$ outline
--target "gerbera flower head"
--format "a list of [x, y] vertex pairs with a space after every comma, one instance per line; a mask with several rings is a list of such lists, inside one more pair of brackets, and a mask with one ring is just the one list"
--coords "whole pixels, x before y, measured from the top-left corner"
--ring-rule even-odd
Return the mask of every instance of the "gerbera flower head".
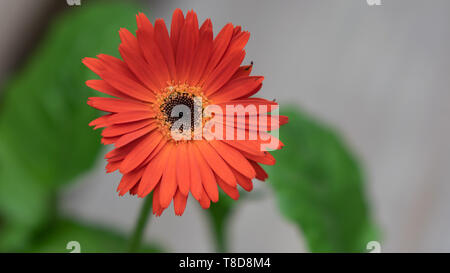
[[109, 96], [89, 98], [88, 105], [108, 113], [90, 122], [94, 129], [102, 128], [102, 144], [114, 144], [115, 148], [106, 154], [108, 172], [119, 170], [123, 175], [117, 190], [121, 196], [128, 193], [142, 198], [153, 192], [153, 213], [159, 216], [173, 201], [175, 213], [179, 215], [183, 214], [189, 193], [198, 201], [203, 208], [208, 208], [211, 202], [218, 202], [220, 188], [233, 199], [239, 199], [238, 185], [248, 192], [253, 188], [252, 179], [265, 180], [268, 176], [260, 164], [275, 164], [274, 159], [267, 149], [281, 149], [282, 143], [269, 133], [288, 121], [286, 117], [272, 114], [277, 106], [276, 102], [253, 97], [262, 87], [263, 76], [250, 76], [253, 64], [241, 66], [245, 55], [244, 47], [249, 39], [249, 33], [230, 23], [224, 26], [214, 39], [211, 20], [207, 19], [199, 26], [196, 13], [190, 10], [185, 16], [178, 8], [173, 15], [170, 34], [163, 20], [158, 18], [153, 25], [144, 14], [138, 13], [136, 36], [124, 28], [119, 31], [121, 42], [119, 49], [122, 59], [102, 54], [94, 58], [84, 58], [82, 62], [102, 79], [87, 80], [86, 85]]

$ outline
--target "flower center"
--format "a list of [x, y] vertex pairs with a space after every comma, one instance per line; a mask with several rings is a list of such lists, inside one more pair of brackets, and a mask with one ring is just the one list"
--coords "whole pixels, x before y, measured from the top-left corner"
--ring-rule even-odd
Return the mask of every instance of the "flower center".
[[[184, 114], [190, 115], [190, 126], [192, 131], [195, 125], [200, 123], [194, 119], [195, 103], [193, 95], [188, 93], [183, 93], [173, 92], [168, 96], [160, 106], [160, 110], [163, 114], [165, 121], [171, 125], [172, 125], [178, 120], [182, 118]], [[181, 107], [177, 110], [176, 107]], [[187, 110], [189, 111], [182, 111]]]
[[203, 118], [202, 118], [204, 107], [206, 107], [207, 101], [199, 87], [191, 86], [184, 84], [179, 85], [170, 85], [162, 90], [162, 91], [157, 97], [155, 108], [156, 106], [157, 120], [159, 121], [162, 132], [172, 140], [193, 139], [196, 132], [196, 130], [201, 130], [203, 123]]

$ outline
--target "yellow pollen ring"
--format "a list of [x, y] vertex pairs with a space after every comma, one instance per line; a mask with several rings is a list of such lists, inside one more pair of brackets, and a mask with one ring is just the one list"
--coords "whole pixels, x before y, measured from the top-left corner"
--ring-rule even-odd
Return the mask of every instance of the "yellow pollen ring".
[[[163, 88], [159, 94], [157, 94], [155, 103], [152, 105], [156, 114], [156, 119], [158, 122], [158, 126], [162, 134], [170, 140], [177, 142], [180, 141], [186, 141], [186, 138], [194, 139], [194, 136], [199, 132], [194, 132], [193, 128], [191, 128], [191, 132], [178, 132], [183, 136], [184, 140], [177, 140], [173, 139], [171, 129], [175, 118], [170, 117], [170, 111], [175, 105], [184, 104], [190, 107], [193, 113], [193, 106], [194, 98], [200, 98], [201, 100], [202, 113], [200, 129], [203, 128], [204, 123], [210, 118], [203, 118], [203, 111], [210, 102], [202, 92], [201, 87], [195, 86], [191, 86], [187, 84], [174, 84], [174, 82], [169, 82], [167, 87]], [[194, 116], [194, 113], [190, 114]]]

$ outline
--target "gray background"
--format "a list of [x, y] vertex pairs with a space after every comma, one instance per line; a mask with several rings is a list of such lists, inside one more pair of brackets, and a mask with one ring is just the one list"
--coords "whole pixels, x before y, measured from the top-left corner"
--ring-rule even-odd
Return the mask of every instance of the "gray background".
[[[384, 233], [382, 251], [450, 251], [450, 198], [449, 169], [450, 157], [450, 124], [448, 120], [450, 112], [450, 53], [450, 0], [382, 0], [382, 6], [368, 6], [365, 0], [338, 1], [334, 0], [275, 1], [263, 0], [227, 1], [219, 0], [185, 1], [148, 2], [148, 14], [151, 18], [160, 17], [169, 20], [174, 9], [178, 7], [186, 11], [193, 8], [202, 20], [212, 17], [215, 33], [228, 22], [241, 25], [253, 35], [248, 43], [246, 62], [255, 61], [254, 74], [265, 75], [265, 80], [261, 95], [281, 102], [281, 107], [286, 103], [295, 103], [339, 130], [364, 164], [367, 180], [367, 190], [375, 215]], [[243, 201], [230, 226], [231, 251], [288, 252], [306, 251], [302, 237], [295, 227], [280, 216], [268, 185], [256, 181], [261, 197], [254, 200]], [[82, 182], [66, 190], [64, 197], [64, 212], [92, 222], [112, 225], [125, 232], [131, 231], [141, 201], [128, 197], [118, 197], [115, 191], [120, 177], [116, 174], [106, 175], [103, 170], [105, 162], [99, 159], [95, 169], [81, 177]], [[52, 1], [0, 0], [0, 33], [3, 37], [0, 46], [0, 82], [16, 65], [15, 58], [26, 49], [27, 33], [33, 33], [36, 21], [40, 19]], [[166, 244], [171, 251], [212, 251], [210, 235], [202, 208], [191, 200], [183, 217], [175, 217], [172, 210], [166, 211], [162, 217], [153, 219], [146, 233], [146, 238]]]

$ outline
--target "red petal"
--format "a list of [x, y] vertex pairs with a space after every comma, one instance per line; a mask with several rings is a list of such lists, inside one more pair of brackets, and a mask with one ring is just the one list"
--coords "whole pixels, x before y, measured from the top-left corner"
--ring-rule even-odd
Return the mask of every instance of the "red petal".
[[126, 29], [122, 28], [119, 32], [120, 37], [122, 42], [119, 47], [119, 51], [123, 59], [127, 64], [130, 69], [136, 76], [144, 85], [155, 93], [159, 92], [165, 83], [165, 81], [160, 82], [156, 76], [155, 78], [155, 70], [150, 70], [151, 67], [145, 61], [145, 59], [141, 52], [137, 39], [133, 34]]
[[225, 144], [220, 141], [215, 140], [208, 142], [217, 152], [229, 165], [243, 174], [247, 177], [251, 179], [255, 177], [256, 173], [253, 167], [248, 161], [240, 152], [233, 148]]
[[228, 48], [224, 55], [223, 59], [227, 58], [226, 57], [231, 55], [244, 49], [245, 46], [249, 39], [250, 35], [250, 33], [246, 31], [244, 32], [239, 32], [238, 34], [234, 35], [233, 36], [231, 40]]
[[87, 86], [93, 89], [103, 93], [109, 95], [120, 98], [131, 99], [129, 98], [132, 98], [125, 94], [114, 88], [108, 84], [103, 80], [89, 80], [85, 82]]
[[264, 181], [268, 178], [268, 174], [265, 171], [259, 164], [254, 161], [250, 161], [250, 162], [254, 168], [256, 172], [256, 178], [262, 181]]
[[114, 114], [108, 114], [95, 119], [89, 123], [89, 126], [95, 126], [94, 129], [98, 129], [99, 128], [108, 126], [110, 123], [108, 122], [109, 118]]
[[175, 59], [174, 54], [167, 29], [164, 20], [158, 18], [155, 22], [155, 40], [164, 58], [169, 70], [172, 79], [177, 79], [176, 72]]
[[100, 75], [104, 69], [103, 65], [101, 61], [97, 59], [89, 57], [86, 57], [82, 59], [82, 63], [97, 75]]
[[170, 145], [165, 145], [159, 153], [159, 154], [154, 157], [146, 167], [138, 189], [138, 196], [143, 197], [150, 193], [158, 184], [160, 181], [167, 164], [170, 155], [174, 145], [168, 144]]
[[118, 113], [116, 112], [138, 111], [151, 111], [150, 105], [146, 104], [136, 101], [120, 99], [113, 98], [97, 97], [90, 97], [87, 103], [92, 107], [104, 111], [109, 112], [113, 112]]
[[258, 76], [254, 76], [250, 77], [241, 77], [237, 79], [232, 80], [227, 83], [220, 89], [214, 94], [210, 97], [217, 103], [222, 102], [226, 102], [244, 97], [248, 97], [248, 96], [252, 95], [253, 91], [259, 87], [264, 79], [264, 77]]
[[189, 194], [190, 183], [191, 177], [190, 170], [187, 147], [186, 144], [178, 144], [177, 147], [176, 155], [177, 167], [176, 166], [177, 178], [178, 188], [181, 193], [186, 196]]
[[154, 38], [154, 29], [151, 23], [148, 19], [143, 13], [139, 13], [136, 18], [138, 27], [136, 34], [141, 51], [147, 63], [149, 71], [153, 73], [157, 79], [159, 83], [164, 85], [170, 78], [170, 74], [167, 65], [157, 44]]
[[144, 170], [144, 168], [140, 168], [133, 171], [127, 174], [123, 175], [120, 183], [117, 189], [118, 192], [121, 197], [134, 187], [141, 178]]
[[154, 117], [155, 116], [153, 112], [147, 111], [131, 111], [129, 112], [122, 112], [118, 113], [108, 116], [107, 121], [109, 125], [114, 124], [121, 124], [138, 121], [142, 120], [146, 120]]
[[[191, 146], [194, 148], [192, 150], [197, 161], [197, 165], [199, 169], [203, 186], [210, 200], [217, 203], [219, 196], [217, 185], [214, 174], [211, 169], [211, 168], [206, 161], [202, 156], [201, 151], [200, 153], [201, 148], [197, 146], [195, 144]], [[208, 161], [210, 160], [208, 157]]]
[[245, 56], [245, 51], [241, 51], [233, 54], [223, 59], [220, 63], [212, 72], [207, 78], [204, 85], [205, 94], [210, 95], [217, 91], [220, 88], [227, 82], [228, 82], [231, 77], [236, 71], [239, 67], [243, 60]]
[[174, 210], [176, 215], [181, 216], [184, 212], [186, 205], [188, 196], [183, 194], [178, 190], [175, 195], [174, 200]]
[[[177, 189], [176, 170], [177, 166], [176, 157], [176, 147], [172, 147], [169, 157], [170, 158], [165, 165], [165, 169], [162, 175], [160, 186], [160, 203], [163, 208], [167, 208], [170, 204], [175, 194]], [[151, 171], [154, 172], [154, 170]]]
[[262, 164], [269, 165], [274, 165], [276, 161], [274, 157], [268, 152], [264, 152], [264, 156], [257, 156], [249, 154], [248, 154], [244, 152], [245, 157], [247, 157], [247, 158]]
[[222, 59], [223, 56], [227, 48], [232, 37], [233, 31], [233, 26], [230, 22], [229, 24], [225, 25], [219, 33], [214, 40], [212, 53], [211, 58], [208, 63], [207, 67], [204, 74], [204, 76], [206, 79], [209, 75], [216, 67]]
[[171, 42], [174, 53], [177, 52], [177, 48], [181, 31], [185, 22], [183, 12], [178, 7], [174, 12], [172, 16], [171, 30], [170, 37]]
[[199, 40], [196, 51], [196, 54], [194, 58], [195, 62], [193, 62], [189, 75], [189, 80], [192, 85], [197, 85], [202, 77], [203, 73], [210, 58], [213, 46], [213, 32], [211, 20], [207, 19], [203, 24], [199, 32]]
[[264, 156], [264, 152], [262, 150], [261, 152], [261, 147], [259, 143], [257, 141], [245, 140], [223, 140], [223, 142], [243, 152], [257, 156]]
[[157, 125], [153, 123], [154, 124], [149, 125], [145, 127], [130, 133], [124, 135], [119, 138], [115, 144], [116, 147], [119, 148], [128, 144], [133, 141], [142, 137], [146, 135], [152, 131], [157, 128]]
[[154, 120], [150, 119], [145, 119], [147, 120], [138, 121], [129, 123], [112, 125], [106, 128], [102, 131], [101, 135], [105, 137], [111, 137], [120, 136], [135, 131], [153, 123], [154, 123]]
[[242, 66], [240, 66], [233, 76], [232, 76], [230, 80], [233, 80], [238, 78], [243, 77], [249, 76], [252, 70], [253, 65], [253, 61], [250, 65]]
[[187, 13], [185, 22], [179, 37], [179, 45], [176, 52], [176, 60], [177, 72], [178, 80], [184, 83], [187, 81], [191, 65], [194, 61], [194, 57], [195, 51], [198, 41], [199, 32], [198, 27], [198, 23], [196, 14], [192, 11]]
[[208, 209], [210, 206], [210, 201], [211, 201], [205, 191], [204, 189], [202, 192], [202, 195], [200, 199], [199, 198], [199, 202], [203, 209]]
[[158, 185], [155, 189], [153, 195], [152, 206], [153, 214], [156, 216], [160, 216], [164, 210], [165, 209], [161, 207], [160, 202], [160, 197], [159, 199], [160, 193], [160, 186]]
[[193, 144], [189, 143], [187, 145], [187, 152], [190, 170], [190, 190], [192, 194], [195, 199], [200, 200], [202, 194], [203, 188], [201, 179], [200, 168], [199, 168], [195, 154], [195, 148]]
[[145, 137], [143, 140], [136, 144], [136, 146], [125, 158], [121, 165], [120, 170], [123, 174], [127, 173], [131, 171], [140, 165], [149, 155], [155, 148], [158, 144], [162, 138], [162, 135], [156, 132]]
[[240, 195], [239, 196], [239, 192], [236, 187], [233, 187], [224, 182], [221, 178], [216, 176], [219, 187], [228, 195], [233, 199], [236, 200], [238, 200]]
[[98, 75], [103, 79], [110, 85], [118, 90], [123, 93], [136, 99], [148, 102], [152, 102], [156, 99], [152, 91], [142, 85], [140, 82], [129, 69], [126, 63], [114, 57], [102, 54], [97, 56], [103, 62], [104, 70]]
[[237, 183], [245, 190], [249, 192], [250, 191], [253, 189], [253, 185], [252, 180], [244, 176], [238, 172], [236, 171], [234, 171], [234, 173], [237, 179]]
[[220, 155], [216, 151], [210, 144], [209, 142], [205, 141], [196, 141], [195, 144], [197, 145], [198, 149], [203, 157], [203, 158], [208, 164], [213, 171], [227, 183], [232, 186], [236, 186], [236, 180], [230, 168]]

